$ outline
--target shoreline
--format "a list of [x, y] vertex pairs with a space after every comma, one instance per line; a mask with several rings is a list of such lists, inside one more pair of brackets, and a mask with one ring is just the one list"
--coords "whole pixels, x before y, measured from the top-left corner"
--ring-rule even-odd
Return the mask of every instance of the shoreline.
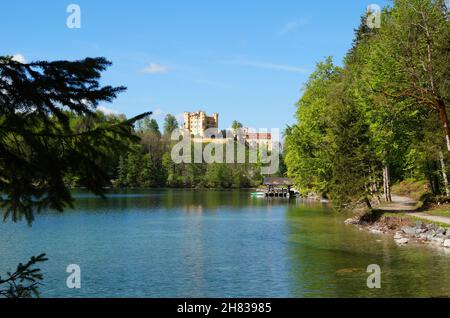
[[377, 216], [375, 211], [375, 218], [372, 213], [359, 216], [355, 216], [344, 221], [345, 224], [355, 226], [375, 234], [383, 234], [391, 236], [399, 246], [403, 246], [409, 243], [417, 243], [429, 246], [440, 247], [447, 248], [450, 252], [450, 226], [445, 228], [424, 220], [415, 220], [409, 217], [400, 215], [396, 216], [384, 215]]

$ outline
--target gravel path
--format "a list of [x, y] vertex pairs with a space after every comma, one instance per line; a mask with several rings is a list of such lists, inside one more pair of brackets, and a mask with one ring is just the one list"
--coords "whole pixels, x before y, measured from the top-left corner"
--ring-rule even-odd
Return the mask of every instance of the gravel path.
[[431, 215], [424, 213], [419, 212], [415, 212], [410, 214], [416, 217], [431, 221], [443, 223], [449, 225], [450, 225], [450, 219], [449, 217], [437, 216]]
[[434, 222], [438, 222], [450, 225], [450, 218], [448, 217], [431, 215], [423, 212], [415, 212], [417, 208], [416, 206], [417, 202], [411, 199], [411, 198], [393, 195], [392, 197], [393, 203], [384, 204], [377, 209], [385, 211], [400, 212], [405, 212], [413, 216]]
[[410, 211], [415, 211], [416, 209], [417, 202], [411, 199], [411, 198], [393, 195], [392, 194], [392, 198], [393, 202], [384, 204], [377, 208], [380, 210], [387, 211], [407, 212]]

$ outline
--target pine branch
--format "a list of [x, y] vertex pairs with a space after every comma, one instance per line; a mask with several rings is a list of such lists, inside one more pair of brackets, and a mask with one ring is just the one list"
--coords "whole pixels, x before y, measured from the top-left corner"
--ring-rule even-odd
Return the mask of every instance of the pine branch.
[[[8, 272], [6, 280], [0, 277], [0, 296], [8, 298], [22, 298], [39, 297], [38, 287], [43, 284], [39, 283], [44, 279], [40, 269], [34, 267], [34, 265], [47, 261], [46, 254], [42, 254], [38, 256], [34, 256], [25, 264], [20, 263], [17, 267], [16, 271], [13, 273]], [[3, 285], [7, 285], [7, 287], [3, 288], [1, 286]]]

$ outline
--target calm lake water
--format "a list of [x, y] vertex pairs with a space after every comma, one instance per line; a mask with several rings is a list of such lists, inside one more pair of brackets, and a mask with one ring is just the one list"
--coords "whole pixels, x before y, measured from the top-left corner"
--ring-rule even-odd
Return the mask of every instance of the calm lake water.
[[[77, 193], [76, 207], [61, 214], [50, 212], [39, 215], [31, 229], [26, 224], [0, 223], [0, 273], [13, 269], [17, 264], [43, 252], [48, 253], [49, 261], [41, 266], [45, 275], [45, 284], [41, 289], [43, 297], [406, 297], [450, 296], [450, 251], [415, 245], [400, 247], [389, 237], [370, 233], [342, 224], [346, 216], [335, 212], [321, 204], [279, 199], [251, 198], [249, 191], [138, 190], [110, 193], [107, 201], [85, 193]], [[82, 288], [78, 290], [66, 288], [66, 266], [77, 263], [81, 268]], [[368, 275], [366, 271], [368, 264], [379, 264], [382, 270], [382, 289], [370, 289], [365, 285]]]

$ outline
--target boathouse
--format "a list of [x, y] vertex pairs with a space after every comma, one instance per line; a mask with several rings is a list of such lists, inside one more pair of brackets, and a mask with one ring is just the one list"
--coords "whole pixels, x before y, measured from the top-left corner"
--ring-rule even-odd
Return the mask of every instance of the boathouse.
[[274, 177], [266, 177], [268, 178], [264, 178], [263, 184], [266, 188], [265, 193], [267, 197], [287, 197], [294, 196], [294, 192], [290, 189], [293, 185], [293, 184], [292, 180], [288, 178]]

